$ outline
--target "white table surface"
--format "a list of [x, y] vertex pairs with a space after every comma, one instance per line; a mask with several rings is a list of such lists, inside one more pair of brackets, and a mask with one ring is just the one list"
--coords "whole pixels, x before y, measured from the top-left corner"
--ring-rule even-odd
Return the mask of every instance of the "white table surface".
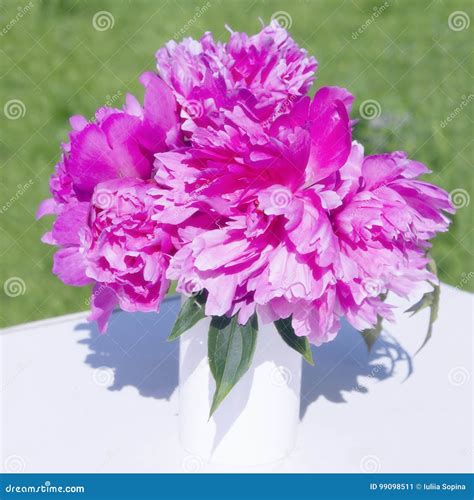
[[[297, 447], [286, 460], [265, 466], [239, 469], [211, 465], [181, 449], [178, 438], [178, 343], [165, 342], [179, 305], [175, 298], [163, 302], [160, 314], [114, 314], [108, 334], [102, 337], [85, 319], [86, 312], [14, 327], [3, 331], [0, 337], [1, 360], [1, 448], [3, 471], [11, 472], [347, 472], [472, 472], [474, 455], [473, 432], [473, 343], [473, 295], [443, 284], [439, 317], [435, 325], [432, 339], [418, 355], [412, 357], [425, 336], [428, 311], [423, 311], [411, 318], [400, 311], [396, 325], [388, 325], [370, 357], [357, 332], [346, 326], [333, 343], [314, 349], [315, 367], [304, 367], [302, 386], [303, 405]], [[407, 379], [410, 363], [413, 371]]]

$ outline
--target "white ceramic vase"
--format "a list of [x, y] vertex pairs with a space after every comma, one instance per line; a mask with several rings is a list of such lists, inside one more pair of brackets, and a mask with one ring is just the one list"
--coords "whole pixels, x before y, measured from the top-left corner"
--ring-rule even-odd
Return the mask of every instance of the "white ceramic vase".
[[181, 444], [187, 452], [213, 464], [244, 466], [267, 464], [278, 461], [286, 457], [294, 447], [299, 420], [300, 395], [302, 358], [281, 339], [273, 324], [260, 326], [252, 366], [223, 401], [210, 419], [209, 412], [215, 387], [214, 380], [210, 371], [207, 354], [207, 340], [210, 318], [202, 320], [180, 337], [179, 402], [179, 423]]

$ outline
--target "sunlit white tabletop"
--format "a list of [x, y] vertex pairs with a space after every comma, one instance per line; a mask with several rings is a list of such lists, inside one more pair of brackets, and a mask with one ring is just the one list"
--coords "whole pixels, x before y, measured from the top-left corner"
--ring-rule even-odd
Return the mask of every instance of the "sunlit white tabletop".
[[314, 350], [315, 367], [305, 366], [303, 371], [301, 416], [296, 449], [285, 460], [265, 466], [240, 469], [211, 465], [181, 449], [178, 437], [178, 342], [165, 342], [180, 305], [177, 297], [166, 299], [159, 314], [114, 314], [108, 334], [102, 336], [86, 319], [86, 312], [18, 326], [3, 331], [0, 337], [1, 361], [1, 449], [3, 470], [7, 472], [371, 472], [472, 472], [474, 455], [473, 432], [473, 343], [473, 295], [442, 284], [440, 311], [431, 342], [417, 355], [413, 356], [424, 338], [428, 317], [426, 309], [411, 318], [401, 310], [394, 325], [388, 324], [370, 356], [356, 331], [345, 325], [335, 341]]

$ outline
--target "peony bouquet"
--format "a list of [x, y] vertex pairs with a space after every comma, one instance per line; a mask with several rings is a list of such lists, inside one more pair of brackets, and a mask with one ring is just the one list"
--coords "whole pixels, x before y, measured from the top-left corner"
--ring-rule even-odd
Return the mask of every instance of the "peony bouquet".
[[351, 108], [354, 98], [344, 87], [322, 87], [312, 99], [308, 94], [318, 64], [274, 21], [254, 36], [231, 31], [228, 43], [216, 42], [208, 32], [198, 41], [188, 38], [179, 43], [171, 41], [156, 52], [158, 74], [149, 71], [139, 77], [144, 89], [143, 104], [128, 94], [123, 108], [100, 107], [91, 121], [79, 115], [72, 116], [68, 143], [62, 144], [62, 154], [49, 184], [53, 197], [42, 202], [37, 215], [55, 214], [55, 222], [42, 241], [58, 246], [52, 271], [66, 284], [74, 286], [93, 285], [90, 317], [103, 333], [115, 307], [128, 311], [157, 311], [173, 280], [177, 291], [187, 296], [170, 337], [175, 339], [205, 316], [212, 316], [208, 339], [210, 367], [217, 383], [211, 413], [249, 367], [257, 339], [258, 323], [274, 322], [284, 341], [312, 362], [310, 343], [318, 345], [336, 338], [342, 317], [360, 331], [370, 348], [380, 332], [382, 319], [391, 320], [393, 307], [386, 298], [388, 291], [405, 298], [418, 283], [428, 281], [434, 288], [409, 310], [432, 306], [428, 339], [439, 293], [435, 271], [428, 253], [432, 236], [447, 229], [453, 208], [447, 192], [418, 178], [429, 169], [400, 151], [366, 156], [362, 145], [352, 139]]

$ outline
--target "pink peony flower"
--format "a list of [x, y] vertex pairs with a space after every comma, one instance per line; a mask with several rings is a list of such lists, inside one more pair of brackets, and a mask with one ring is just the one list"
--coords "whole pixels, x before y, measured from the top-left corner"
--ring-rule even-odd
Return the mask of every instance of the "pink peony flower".
[[[122, 275], [118, 267], [113, 268], [113, 261], [118, 265], [118, 256], [112, 261], [109, 274], [100, 267], [114, 251], [121, 252], [128, 266], [133, 252], [130, 242], [138, 234], [133, 227], [143, 223], [152, 208], [152, 197], [139, 199], [150, 186], [146, 181], [152, 176], [154, 154], [181, 145], [181, 136], [175, 99], [166, 84], [152, 73], [144, 73], [139, 80], [146, 87], [143, 108], [133, 96], [127, 95], [125, 109], [100, 108], [91, 122], [79, 115], [71, 118], [72, 129], [67, 143], [62, 146], [63, 154], [49, 185], [54, 198], [42, 202], [36, 217], [48, 214], [57, 215], [52, 230], [44, 235], [43, 241], [60, 247], [54, 257], [53, 271], [66, 284], [76, 286], [98, 283], [93, 294], [93, 316], [97, 317], [96, 304], [108, 298], [103, 319], [98, 320], [103, 329], [109, 313], [117, 301], [124, 310], [156, 310], [168, 286], [163, 272], [168, 258], [157, 255], [162, 244], [165, 252], [171, 251], [169, 240], [154, 223], [144, 227], [142, 237], [154, 241], [147, 246], [144, 241], [137, 242], [135, 266]], [[114, 231], [125, 234], [130, 224], [130, 234], [126, 241], [110, 237], [114, 244], [105, 245], [106, 235]], [[120, 203], [120, 211], [109, 210], [110, 219], [98, 212], [105, 197], [115, 209]], [[97, 225], [96, 217], [104, 217], [110, 225], [99, 239], [101, 233]], [[101, 248], [109, 253], [99, 258], [97, 248]]]
[[170, 256], [174, 251], [169, 234], [154, 220], [156, 200], [153, 185], [141, 179], [123, 178], [104, 182], [96, 185], [91, 202], [78, 202], [66, 206], [53, 225], [52, 242], [61, 242], [62, 248], [55, 253], [53, 270], [65, 284], [77, 286], [95, 284], [92, 296], [92, 310], [91, 319], [97, 320], [100, 330], [104, 330], [111, 312], [117, 304], [125, 311], [157, 311], [169, 285], [165, 275]]
[[183, 130], [194, 132], [196, 125], [222, 124], [222, 109], [232, 110], [236, 102], [254, 101], [256, 107], [267, 117], [274, 113], [276, 108], [283, 109], [290, 106], [293, 99], [306, 94], [313, 80], [313, 76], [317, 66], [316, 60], [301, 49], [276, 20], [265, 27], [257, 34], [249, 37], [246, 33], [231, 32], [230, 41], [224, 44], [213, 40], [212, 34], [206, 33], [199, 42], [187, 37], [180, 43], [171, 41], [157, 51], [157, 67], [163, 78], [174, 91], [178, 101], [182, 105]]
[[343, 88], [322, 88], [311, 103], [308, 97], [296, 100], [288, 112], [263, 121], [251, 114], [240, 104], [231, 112], [222, 111], [229, 125], [224, 130], [209, 128], [196, 130], [193, 137], [196, 148], [157, 155], [157, 182], [172, 186], [163, 196], [169, 202], [161, 216], [165, 218], [181, 213], [180, 223], [198, 211], [208, 213], [216, 222], [183, 246], [171, 261], [168, 277], [178, 280], [178, 291], [207, 289], [206, 315], [239, 314], [239, 321], [244, 323], [256, 309], [267, 322], [293, 315], [293, 323], [299, 335], [309, 335], [316, 344], [330, 339], [338, 330], [338, 317], [335, 313], [336, 289], [330, 286], [336, 282], [334, 260], [338, 259], [340, 249], [326, 211], [332, 196], [319, 194], [315, 184], [316, 179], [329, 176], [343, 166], [349, 156], [351, 140], [348, 113], [352, 98]]
[[[326, 289], [334, 279], [334, 271], [331, 264], [337, 253], [337, 240], [334, 236], [328, 217], [324, 212], [319, 201], [312, 191], [293, 194], [283, 186], [274, 186], [266, 190], [262, 190], [256, 200], [248, 205], [246, 214], [231, 217], [222, 228], [205, 231], [180, 249], [171, 261], [167, 276], [178, 281], [178, 290], [185, 292], [191, 288], [190, 283], [194, 284], [194, 290], [207, 289], [206, 315], [239, 314], [238, 319], [243, 324], [257, 310], [265, 322], [294, 315], [294, 324], [308, 314], [308, 304], [325, 303], [330, 299]], [[318, 318], [310, 318], [319, 325], [307, 333], [316, 344], [329, 339], [328, 335], [337, 331], [336, 321], [327, 314]], [[302, 335], [302, 329], [298, 328], [297, 332]]]
[[291, 316], [295, 333], [309, 337], [316, 345], [331, 340], [338, 331], [340, 317], [345, 316], [359, 330], [376, 325], [378, 315], [391, 318], [391, 309], [379, 296], [389, 290], [405, 296], [417, 282], [435, 278], [426, 270], [428, 240], [438, 232], [446, 230], [449, 221], [441, 211], [453, 212], [446, 192], [414, 178], [428, 171], [422, 164], [407, 159], [403, 152], [364, 158], [362, 146], [352, 143], [348, 113], [353, 97], [342, 88], [323, 88], [318, 91], [311, 104], [307, 98], [298, 99], [289, 112], [274, 117], [270, 123], [239, 110], [239, 105], [231, 112], [222, 111], [228, 126], [222, 128], [197, 128], [193, 136], [194, 148], [157, 155], [157, 183], [169, 182], [172, 189], [164, 194], [164, 215], [180, 213], [180, 224], [198, 211], [205, 211], [215, 222], [183, 245], [171, 260], [167, 277], [178, 280], [178, 292], [207, 290], [206, 315], [237, 315], [242, 324], [256, 311], [266, 322]]
[[[169, 287], [165, 274], [170, 255], [173, 250], [170, 237], [152, 218], [155, 212], [155, 198], [150, 192], [150, 183], [137, 179], [117, 179], [99, 184], [95, 190], [92, 199], [88, 225], [84, 228], [82, 247], [86, 275], [97, 283], [93, 294], [91, 319], [97, 320], [103, 331], [110, 313], [117, 302], [124, 311], [157, 311], [161, 302]], [[103, 303], [106, 298], [107, 308]]]
[[447, 228], [453, 208], [446, 192], [417, 178], [429, 170], [400, 152], [365, 157], [363, 147], [352, 139], [350, 112], [354, 97], [344, 88], [322, 87], [311, 100], [307, 95], [317, 65], [275, 21], [254, 36], [232, 32], [228, 43], [215, 42], [209, 32], [199, 41], [170, 42], [157, 52], [157, 64], [163, 80], [149, 72], [140, 77], [145, 89], [144, 107], [130, 95], [123, 110], [100, 108], [92, 124], [79, 116], [71, 118], [72, 129], [50, 185], [53, 198], [42, 203], [38, 216], [53, 212], [57, 217], [51, 232], [46, 234], [43, 241], [59, 246], [52, 270], [67, 284], [78, 286], [94, 284], [91, 316], [103, 331], [116, 304], [126, 311], [156, 311], [172, 279], [178, 281], [177, 290], [188, 295], [206, 290], [206, 315], [238, 315], [238, 322], [245, 323], [256, 311], [264, 323], [290, 317], [296, 334], [307, 337], [317, 345], [335, 338], [342, 316], [358, 329], [374, 327], [380, 316], [391, 319], [391, 306], [381, 298], [388, 291], [405, 297], [418, 282], [436, 279], [427, 269], [429, 240]]
[[63, 154], [51, 179], [50, 188], [54, 199], [42, 202], [36, 217], [59, 212], [62, 205], [77, 201], [89, 201], [96, 185], [100, 182], [121, 177], [129, 177], [147, 179], [151, 176], [154, 154], [180, 145], [180, 132], [175, 101], [170, 89], [155, 75], [147, 71], [139, 78], [145, 88], [144, 107], [140, 105], [134, 96], [127, 94], [126, 104], [123, 110], [104, 107], [98, 109], [93, 120], [89, 123], [84, 116], [76, 115], [70, 119], [72, 130], [69, 135], [69, 141], [62, 146]]
[[312, 102], [306, 97], [297, 99], [289, 112], [274, 117], [269, 121], [250, 114], [245, 104], [240, 103], [231, 111], [221, 111], [226, 123], [224, 128], [207, 126], [197, 128], [192, 138], [193, 146], [189, 148], [156, 154], [156, 182], [165, 188], [162, 196], [168, 201], [163, 217], [176, 216], [177, 211], [190, 215], [198, 211], [205, 211], [215, 218], [231, 215], [236, 204], [245, 204], [245, 200], [254, 199], [261, 190], [276, 185], [282, 185], [293, 191], [304, 186], [310, 186], [318, 179], [329, 175], [340, 168], [346, 161], [351, 149], [351, 129], [345, 101], [353, 99], [343, 88], [326, 87], [317, 92]]
[[416, 179], [419, 175], [429, 172], [423, 164], [408, 159], [405, 153], [401, 152], [371, 156], [362, 158], [362, 146], [355, 144], [350, 180], [334, 184], [332, 189], [339, 190], [345, 184], [340, 193], [344, 203], [332, 213], [333, 226], [341, 244], [341, 254], [348, 265], [344, 269], [345, 280], [353, 279], [358, 280], [367, 288], [373, 286], [378, 294], [390, 290], [406, 298], [417, 282], [436, 279], [425, 269], [428, 262], [425, 254], [430, 245], [428, 241], [438, 233], [448, 230], [449, 220], [442, 212], [453, 213], [454, 209], [446, 192], [438, 187]]

